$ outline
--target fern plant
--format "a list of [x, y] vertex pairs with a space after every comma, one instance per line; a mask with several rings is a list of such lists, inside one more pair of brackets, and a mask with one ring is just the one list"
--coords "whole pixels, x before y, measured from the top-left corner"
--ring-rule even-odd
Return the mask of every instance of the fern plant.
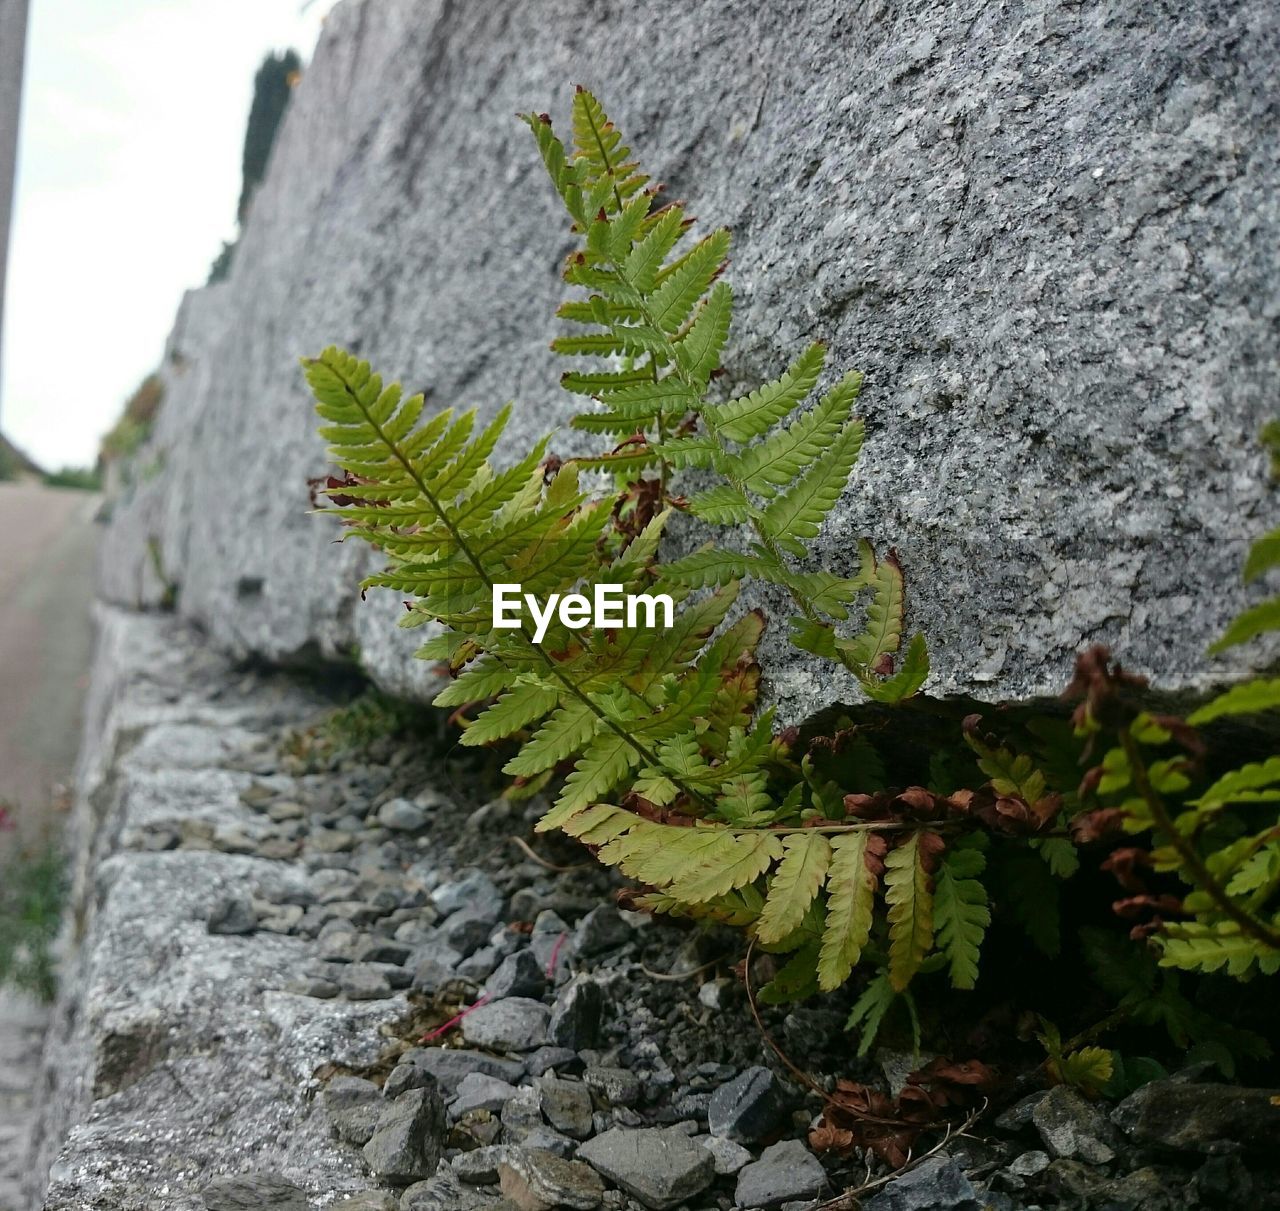
[[[1085, 654], [1076, 686], [1087, 698], [1075, 722], [1086, 743], [1109, 728], [1117, 742], [1077, 792], [1079, 746], [1065, 722], [1039, 719], [1012, 745], [984, 733], [975, 715], [941, 744], [889, 770], [861, 725], [802, 739], [763, 703], [756, 651], [767, 621], [761, 611], [737, 608], [741, 584], [752, 579], [783, 588], [793, 603], [789, 638], [800, 649], [853, 671], [870, 699], [893, 705], [918, 693], [929, 671], [922, 637], [903, 645], [903, 570], [862, 541], [855, 572], [814, 568], [807, 549], [843, 490], [861, 449], [864, 429], [853, 413], [862, 380], [848, 373], [819, 391], [826, 351], [814, 343], [777, 379], [739, 397], [718, 398], [715, 386], [731, 320], [732, 294], [723, 276], [730, 235], [721, 229], [695, 240], [681, 206], [664, 203], [593, 96], [580, 88], [573, 98], [571, 144], [565, 147], [545, 114], [525, 117], [578, 242], [563, 271], [574, 294], [557, 312], [574, 330], [553, 342], [559, 355], [590, 360], [563, 375], [563, 386], [589, 401], [572, 425], [613, 440], [608, 453], [560, 461], [544, 438], [510, 466], [491, 461], [511, 409], [479, 428], [474, 412], [426, 414], [422, 395], [406, 398], [362, 361], [333, 347], [304, 363], [333, 459], [343, 471], [322, 489], [351, 535], [373, 543], [388, 563], [363, 583], [411, 598], [401, 625], [437, 628], [417, 654], [446, 668], [452, 679], [434, 702], [453, 711], [467, 746], [515, 743], [503, 767], [521, 794], [553, 789], [556, 798], [538, 828], [563, 830], [641, 885], [637, 907], [740, 926], [776, 968], [760, 998], [780, 1002], [839, 987], [861, 966], [868, 974], [849, 1020], [867, 1051], [886, 1016], [902, 1007], [921, 1040], [912, 983], [923, 974], [971, 990], [993, 913], [1013, 921], [1046, 956], [1059, 953], [1058, 886], [1079, 868], [1078, 846], [1101, 832], [1103, 817], [1160, 835], [1155, 861], [1196, 886], [1183, 905], [1147, 926], [1167, 966], [1271, 971], [1280, 837], [1273, 814], [1263, 832], [1222, 831], [1227, 807], [1279, 798], [1280, 769], [1247, 770], [1169, 815], [1163, 801], [1190, 786], [1185, 757], [1145, 763], [1142, 749], [1190, 738], [1191, 726], [1121, 708], [1126, 681], [1104, 656]], [[539, 641], [529, 625], [496, 626], [493, 587], [514, 582], [541, 599], [605, 585], [674, 599], [674, 625], [576, 626], [555, 615]], [[1104, 1080], [1100, 1053], [1063, 1044], [1046, 1024], [1045, 1040], [1062, 1078], [1093, 1086]], [[1280, 682], [1261, 682], [1233, 690], [1192, 717], [1193, 725], [1280, 702]], [[663, 541], [673, 527], [708, 526], [711, 539], [691, 554], [664, 560]], [[1268, 536], [1249, 561], [1252, 576], [1280, 561], [1280, 537]], [[1273, 621], [1257, 613], [1231, 634], [1245, 639]], [[1174, 985], [1161, 1004], [1182, 1005]]]
[[[580, 429], [625, 438], [613, 452], [591, 459], [548, 460], [546, 438], [509, 468], [490, 462], [510, 409], [477, 433], [474, 413], [424, 415], [423, 399], [385, 385], [365, 362], [332, 348], [304, 364], [333, 458], [344, 472], [327, 483], [331, 512], [387, 556], [389, 565], [363, 583], [414, 597], [402, 625], [441, 624], [418, 656], [445, 664], [455, 677], [434, 701], [456, 710], [468, 746], [521, 740], [504, 767], [528, 792], [563, 780], [540, 829], [563, 829], [645, 886], [644, 907], [736, 922], [764, 949], [791, 957], [768, 992], [776, 998], [839, 986], [864, 957], [881, 965], [896, 996], [928, 962], [944, 965], [958, 987], [972, 986], [986, 921], [981, 835], [991, 826], [966, 798], [939, 796], [878, 816], [831, 778], [821, 755], [796, 750], [794, 732], [777, 732], [772, 709], [760, 709], [756, 648], [766, 623], [761, 611], [734, 612], [741, 581], [751, 577], [784, 587], [794, 601], [793, 642], [855, 671], [871, 698], [893, 703], [918, 691], [929, 667], [922, 638], [914, 638], [895, 672], [904, 612], [901, 568], [862, 543], [860, 568], [849, 577], [802, 566], [807, 545], [842, 491], [862, 443], [862, 426], [851, 414], [861, 379], [847, 374], [802, 411], [825, 366], [822, 346], [812, 345], [779, 379], [734, 400], [709, 398], [730, 321], [731, 294], [720, 278], [729, 237], [721, 230], [682, 248], [689, 224], [679, 206], [662, 206], [593, 97], [579, 89], [573, 104], [574, 150], [566, 151], [545, 117], [526, 118], [581, 243], [565, 268], [568, 281], [585, 292], [559, 312], [588, 331], [556, 341], [559, 353], [609, 358], [606, 364], [566, 374], [564, 386], [597, 402], [573, 422]], [[540, 644], [526, 626], [498, 629], [490, 609], [493, 585], [514, 582], [541, 598], [602, 583], [671, 596], [680, 606], [672, 627], [577, 628], [556, 619]], [[709, 545], [674, 562], [659, 559], [660, 542], [674, 517], [686, 513], [710, 525], [750, 527], [746, 550]], [[672, 476], [689, 468], [716, 481], [688, 499], [673, 493]], [[612, 472], [614, 491], [592, 495], [584, 486], [585, 471]], [[846, 633], [864, 593], [863, 629]], [[1025, 805], [1016, 827], [1042, 821]]]
[[[1150, 936], [1165, 967], [1204, 972], [1222, 971], [1241, 979], [1280, 972], [1280, 754], [1217, 772], [1206, 785], [1201, 774], [1208, 748], [1197, 729], [1229, 720], [1246, 720], [1280, 708], [1280, 679], [1265, 676], [1236, 684], [1183, 719], [1125, 709], [1125, 690], [1142, 683], [1111, 664], [1103, 650], [1081, 659], [1074, 688], [1084, 697], [1075, 717], [1080, 736], [1113, 735], [1115, 743], [1085, 779], [1104, 806], [1091, 814], [1089, 827], [1114, 825], [1131, 834], [1151, 833], [1156, 846], [1143, 860], [1155, 874], [1173, 874], [1192, 889], [1181, 899], [1138, 894], [1132, 906], [1149, 910], [1152, 918], [1134, 931], [1140, 936]], [[1239, 616], [1209, 651], [1214, 654], [1280, 630], [1280, 596], [1272, 595]], [[1280, 532], [1277, 528], [1253, 543], [1244, 567], [1244, 582], [1251, 583], [1280, 565]], [[1275, 469], [1280, 457], [1280, 424], [1272, 423], [1263, 432]]]
[[[854, 577], [796, 567], [844, 489], [861, 450], [865, 428], [852, 414], [863, 376], [848, 371], [808, 411], [799, 411], [823, 375], [826, 349], [818, 342], [805, 349], [781, 377], [741, 397], [712, 403], [708, 388], [718, 373], [732, 318], [732, 289], [722, 278], [731, 237], [723, 227], [689, 243], [692, 221], [680, 203], [659, 204], [660, 190], [639, 167], [621, 135], [592, 94], [578, 87], [572, 106], [572, 155], [553, 131], [549, 115], [526, 115], [552, 182], [570, 217], [579, 246], [568, 258], [563, 277], [581, 296], [561, 305], [557, 315], [582, 329], [552, 342], [558, 354], [595, 359], [595, 366], [563, 375], [564, 388], [596, 401], [593, 410], [574, 416], [573, 427], [625, 439], [614, 452], [589, 464], [616, 472], [625, 481], [643, 471], [657, 468], [660, 497], [674, 468], [708, 471], [716, 483], [679, 505], [714, 527], [749, 527], [754, 540], [746, 552], [710, 547], [663, 567], [666, 579], [695, 589], [753, 578], [784, 587], [797, 607], [790, 635], [796, 647], [843, 664], [856, 674], [870, 697], [897, 702], [921, 689], [929, 669], [923, 636], [913, 638], [897, 675], [884, 679], [901, 644], [904, 594], [902, 572], [895, 555], [878, 562], [869, 543], [860, 543], [861, 567]], [[864, 630], [850, 637], [835, 630], [864, 589], [871, 591]]]

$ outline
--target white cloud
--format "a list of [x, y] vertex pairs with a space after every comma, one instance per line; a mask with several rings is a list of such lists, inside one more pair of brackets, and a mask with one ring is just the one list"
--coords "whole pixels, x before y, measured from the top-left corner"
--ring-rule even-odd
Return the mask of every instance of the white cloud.
[[157, 363], [182, 290], [202, 283], [223, 239], [232, 238], [240, 181], [240, 157], [254, 74], [267, 51], [293, 46], [308, 59], [328, 0], [302, 11], [299, 0], [32, 0], [18, 179], [6, 305], [0, 414], [6, 434], [44, 465], [88, 464], [130, 390]]

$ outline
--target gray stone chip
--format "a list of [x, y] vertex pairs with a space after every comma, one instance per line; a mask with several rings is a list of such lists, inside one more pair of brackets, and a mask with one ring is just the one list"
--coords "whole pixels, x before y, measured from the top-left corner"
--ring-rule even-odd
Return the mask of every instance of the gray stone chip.
[[825, 1170], [813, 1154], [799, 1140], [786, 1140], [766, 1148], [758, 1161], [744, 1167], [739, 1173], [735, 1196], [737, 1206], [753, 1208], [768, 1208], [792, 1201], [817, 1197], [826, 1182]]
[[445, 1116], [443, 1102], [434, 1087], [408, 1091], [384, 1106], [372, 1137], [363, 1149], [363, 1155], [371, 1170], [380, 1178], [394, 1184], [405, 1184], [427, 1179], [434, 1173], [442, 1155], [445, 1130]]
[[493, 1050], [518, 1052], [531, 1051], [549, 1042], [547, 1030], [550, 1012], [545, 1005], [531, 999], [513, 997], [483, 1005], [463, 1018], [461, 1027], [463, 1036], [468, 1043]]
[[572, 1211], [592, 1211], [602, 1202], [604, 1187], [599, 1178], [588, 1165], [564, 1159], [546, 1150], [513, 1148], [508, 1150], [497, 1164], [502, 1195], [522, 1211], [553, 1211], [557, 1208], [566, 1208]]
[[276, 1174], [262, 1173], [239, 1176], [216, 1178], [208, 1183], [201, 1194], [207, 1211], [258, 1211], [263, 1208], [272, 1211], [307, 1211], [308, 1201], [305, 1191]]
[[635, 1130], [614, 1128], [580, 1146], [578, 1155], [606, 1178], [637, 1199], [653, 1211], [666, 1211], [701, 1193], [715, 1179], [715, 1164], [711, 1153], [677, 1129], [648, 1128]]

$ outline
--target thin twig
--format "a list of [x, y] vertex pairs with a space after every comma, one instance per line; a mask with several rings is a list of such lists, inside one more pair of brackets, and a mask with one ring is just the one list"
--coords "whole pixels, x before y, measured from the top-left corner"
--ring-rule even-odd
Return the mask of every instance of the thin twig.
[[743, 967], [745, 987], [751, 1012], [756, 1025], [765, 1041], [796, 1079], [822, 1099], [824, 1103], [837, 1107], [843, 1113], [856, 1115], [860, 1120], [879, 1125], [902, 1127], [914, 1125], [903, 1120], [877, 1116], [864, 1112], [858, 1112], [839, 1102], [824, 1090], [806, 1073], [801, 1070], [781, 1048], [764, 1025], [758, 1008], [751, 980], [751, 962], [756, 939], [751, 937]]
[[986, 1111], [990, 1102], [984, 1097], [982, 1105], [973, 1111], [960, 1126], [948, 1124], [941, 1140], [926, 1152], [914, 1158], [908, 1154], [908, 1160], [901, 1166], [891, 1172], [876, 1179], [867, 1181], [859, 1187], [848, 1189], [833, 1198], [819, 1205], [816, 1211], [841, 1211], [859, 1206], [861, 1196], [886, 1185], [938, 1153], [955, 1137], [967, 1135], [968, 1131]]
[[652, 980], [667, 982], [674, 982], [690, 978], [715, 967], [721, 960], [716, 959], [688, 971], [677, 973], [664, 973], [654, 972], [642, 964], [638, 964], [642, 972]]
[[508, 838], [510, 842], [514, 844], [519, 848], [533, 861], [544, 868], [557, 873], [566, 873], [585, 868], [593, 863], [579, 863], [567, 866], [554, 864], [542, 857], [522, 838], [513, 835]]

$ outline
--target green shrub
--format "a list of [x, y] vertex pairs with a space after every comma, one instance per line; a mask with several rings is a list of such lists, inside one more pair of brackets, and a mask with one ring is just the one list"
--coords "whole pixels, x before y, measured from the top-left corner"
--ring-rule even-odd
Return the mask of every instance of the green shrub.
[[93, 491], [101, 490], [101, 476], [98, 469], [66, 467], [59, 471], [47, 473], [42, 477], [46, 487]]
[[104, 461], [128, 459], [150, 438], [156, 417], [163, 402], [165, 390], [164, 383], [158, 374], [152, 373], [143, 380], [125, 403], [121, 416], [113, 427], [102, 439], [101, 456]]
[[0, 984], [8, 984], [46, 1000], [51, 1000], [56, 990], [56, 966], [53, 954], [53, 946], [59, 929], [66, 888], [64, 863], [61, 855], [50, 847], [36, 852], [13, 854], [0, 865]]

